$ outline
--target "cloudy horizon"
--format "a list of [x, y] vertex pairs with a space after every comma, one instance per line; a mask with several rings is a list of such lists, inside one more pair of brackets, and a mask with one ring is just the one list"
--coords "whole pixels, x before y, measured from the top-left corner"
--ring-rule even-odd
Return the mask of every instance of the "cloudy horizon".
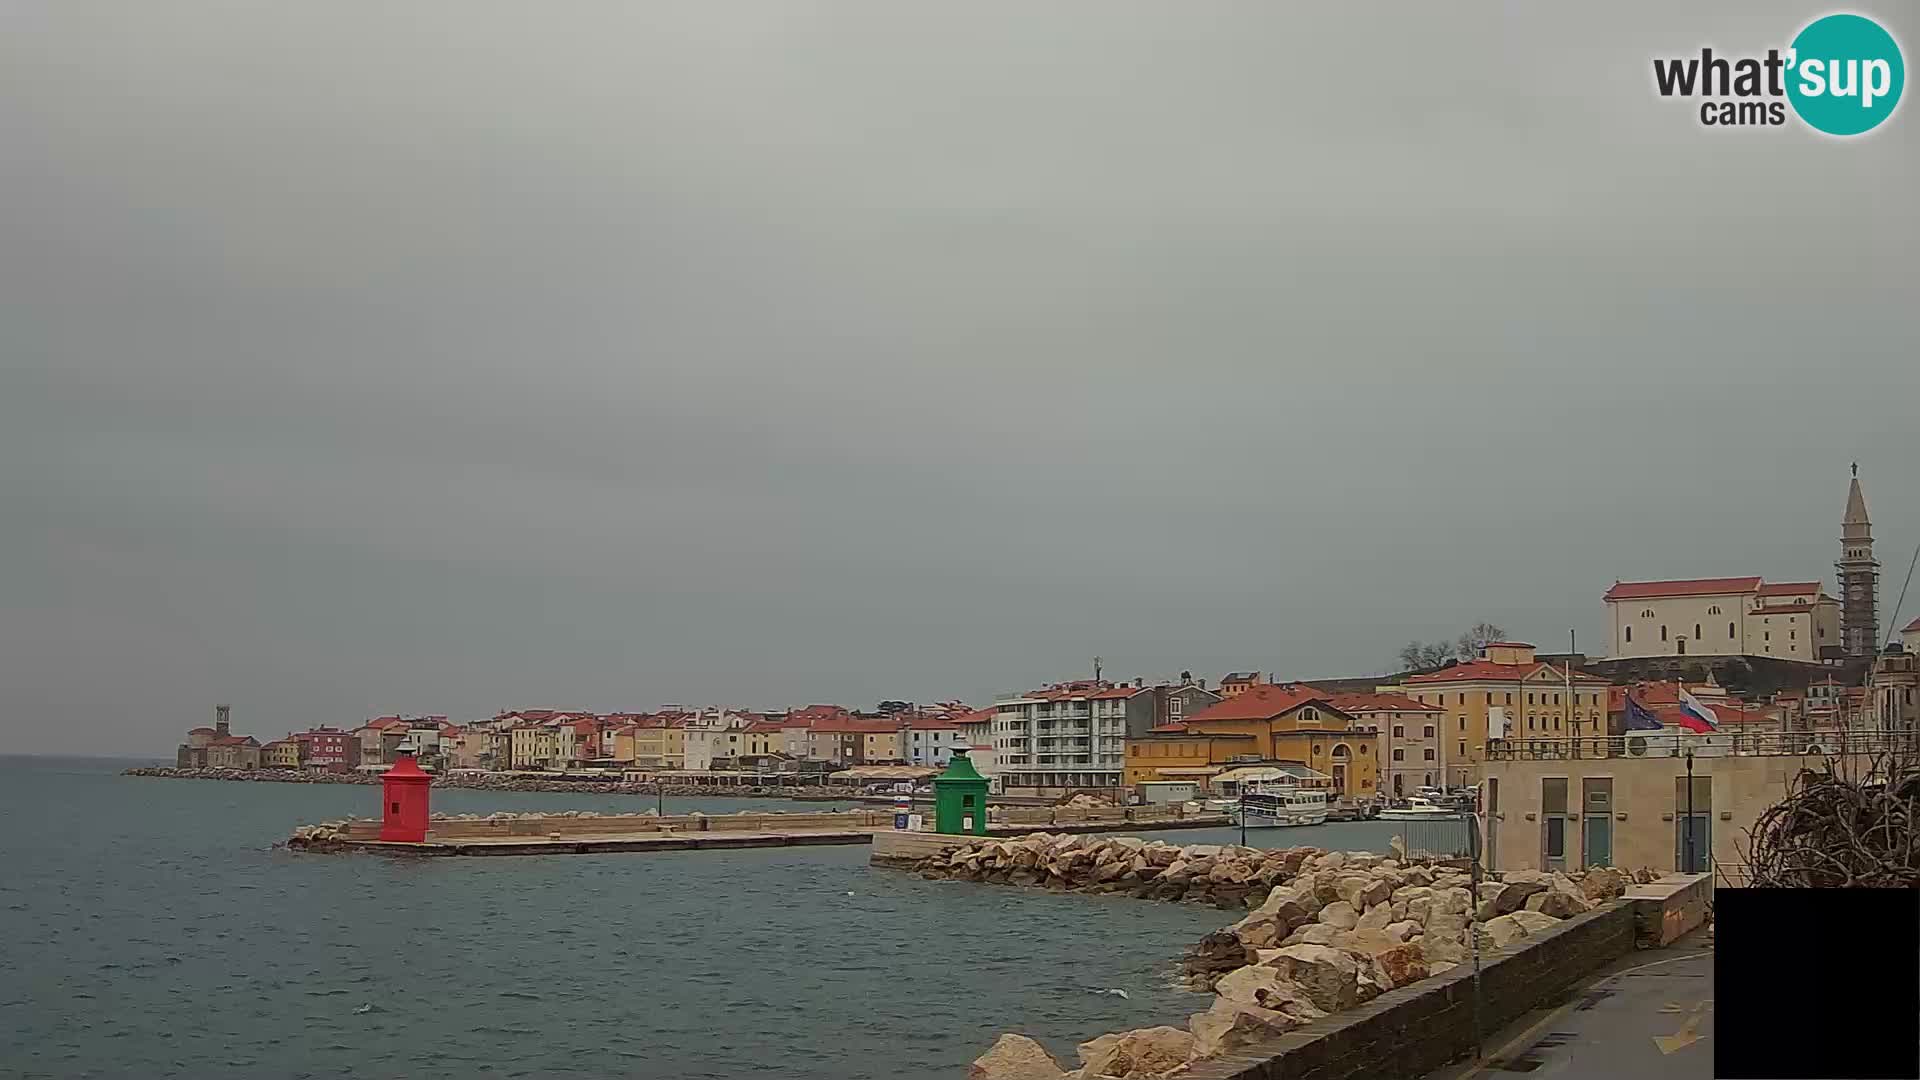
[[[1920, 126], [1911, 103], [1872, 136], [1844, 142], [1793, 129], [1710, 131], [1650, 89], [1651, 56], [1776, 45], [1813, 12], [1786, 4], [1548, 10], [1525, 6], [1282, 9], [1265, 6], [1261, 5], [568, 5], [11, 5], [0, 45], [0, 591], [0, 752], [166, 752], [219, 701], [259, 736], [399, 711], [470, 719], [503, 708], [975, 701], [1104, 668], [1113, 678], [1256, 669], [1295, 679], [1378, 674], [1408, 639], [1449, 638], [1482, 619], [1547, 649], [1599, 649], [1605, 591], [1615, 580], [1750, 575], [1831, 582], [1850, 463], [1857, 460], [1880, 544], [1883, 636], [1920, 530], [1908, 459], [1920, 386], [1913, 252], [1920, 237]], [[1911, 8], [1860, 7], [1920, 41]]]

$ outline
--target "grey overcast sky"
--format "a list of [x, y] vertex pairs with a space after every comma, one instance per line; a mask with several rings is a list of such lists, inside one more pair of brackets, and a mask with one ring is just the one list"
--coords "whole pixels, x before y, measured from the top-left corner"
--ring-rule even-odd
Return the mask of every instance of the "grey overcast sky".
[[[750, 3], [83, 4], [17, 1], [0, 24], [0, 751], [164, 753], [221, 700], [257, 735], [395, 710], [473, 717], [494, 709], [972, 699], [1083, 673], [1097, 654], [1117, 676], [1257, 668], [1296, 678], [1379, 673], [1400, 644], [1488, 619], [1543, 645], [1595, 645], [1615, 578], [1748, 574], [1830, 580], [1849, 461], [1859, 459], [1892, 600], [1920, 530], [1912, 472], [1920, 378], [1920, 104], [1863, 140], [1831, 141], [1799, 127], [1715, 131], [1652, 91], [1651, 57], [1782, 47], [1818, 7], [1772, 3], [1674, 4]], [[1920, 41], [1915, 7], [1866, 4], [1909, 44]]]

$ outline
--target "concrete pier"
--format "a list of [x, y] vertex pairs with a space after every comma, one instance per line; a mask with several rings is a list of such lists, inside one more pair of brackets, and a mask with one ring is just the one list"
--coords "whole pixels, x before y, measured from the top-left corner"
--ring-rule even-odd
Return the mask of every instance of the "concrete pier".
[[[881, 843], [891, 850], [901, 844], [930, 843], [929, 853], [967, 838], [894, 829], [893, 813], [872, 810], [809, 813], [743, 813], [727, 815], [531, 815], [432, 819], [423, 843], [380, 841], [380, 821], [356, 820], [301, 827], [287, 843], [291, 849], [307, 851], [365, 851], [392, 854], [477, 856], [484, 855], [583, 854]], [[1184, 815], [1163, 807], [1076, 809], [1008, 808], [1005, 817], [1040, 819], [1031, 822], [999, 820], [989, 825], [989, 836], [1017, 836], [1036, 831], [1087, 833], [1133, 832], [1220, 827], [1227, 823], [1223, 815]]]

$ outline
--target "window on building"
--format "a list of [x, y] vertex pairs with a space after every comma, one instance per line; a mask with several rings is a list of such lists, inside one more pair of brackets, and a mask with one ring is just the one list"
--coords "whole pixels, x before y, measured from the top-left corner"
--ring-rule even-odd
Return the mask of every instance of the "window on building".
[[1529, 730], [1533, 730], [1535, 726], [1535, 720], [1533, 716], [1529, 715], [1527, 718], [1527, 726]]
[[1509, 705], [1513, 705], [1513, 694], [1510, 692], [1506, 692], [1505, 697], [1504, 704]]
[[1646, 618], [1650, 618], [1654, 617], [1654, 611], [1650, 607], [1641, 611], [1641, 617]]
[[1397, 748], [1392, 751], [1392, 760], [1397, 762], [1405, 760], [1403, 749]]
[[1763, 641], [1770, 641], [1770, 631], [1763, 631]]
[[1463, 692], [1458, 695], [1458, 699], [1457, 703], [1461, 705], [1465, 705], [1466, 696]]
[[1660, 635], [1663, 642], [1668, 640], [1668, 628], [1663, 624], [1660, 628]]
[[1632, 641], [1632, 629], [1630, 625], [1625, 628], [1625, 641], [1630, 642]]
[[1432, 748], [1426, 748], [1424, 751], [1424, 759], [1429, 761], [1436, 760], [1436, 751]]
[[1362, 743], [1359, 747], [1359, 754], [1366, 757], [1369, 753], [1369, 748], [1368, 744]]
[[1797, 630], [1789, 629], [1789, 640], [1797, 640]]
[[1701, 624], [1695, 624], [1694, 631], [1694, 635], [1695, 640], [1700, 640], [1702, 637], [1702, 629]]
[[1466, 758], [1467, 751], [1465, 741], [1460, 741], [1458, 745], [1459, 746], [1458, 753], [1461, 760]]
[[1394, 725], [1392, 729], [1393, 737], [1397, 739], [1404, 738], [1404, 725]]
[[1555, 693], [1553, 696], [1553, 704], [1557, 705], [1561, 704], [1561, 694]]
[[1716, 605], [1709, 607], [1708, 612], [1709, 615], [1718, 615], [1722, 613], [1720, 607]]
[[1735, 636], [1735, 623], [1731, 620], [1728, 624], [1728, 637], [1731, 641]]
[[1436, 728], [1432, 725], [1427, 725], [1424, 729], [1423, 737], [1427, 739], [1431, 739], [1435, 737], [1436, 733]]
[[1466, 726], [1466, 721], [1464, 717], [1460, 717], [1458, 720], [1458, 730], [1464, 731]]

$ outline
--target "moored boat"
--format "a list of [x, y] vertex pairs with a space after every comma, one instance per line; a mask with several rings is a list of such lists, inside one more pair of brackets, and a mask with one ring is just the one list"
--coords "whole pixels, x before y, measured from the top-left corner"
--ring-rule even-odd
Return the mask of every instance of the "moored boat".
[[1239, 799], [1233, 801], [1227, 812], [1233, 824], [1253, 828], [1300, 826], [1322, 824], [1327, 820], [1329, 808], [1328, 795], [1324, 790], [1294, 786], [1273, 786], [1256, 784], [1247, 787]]

